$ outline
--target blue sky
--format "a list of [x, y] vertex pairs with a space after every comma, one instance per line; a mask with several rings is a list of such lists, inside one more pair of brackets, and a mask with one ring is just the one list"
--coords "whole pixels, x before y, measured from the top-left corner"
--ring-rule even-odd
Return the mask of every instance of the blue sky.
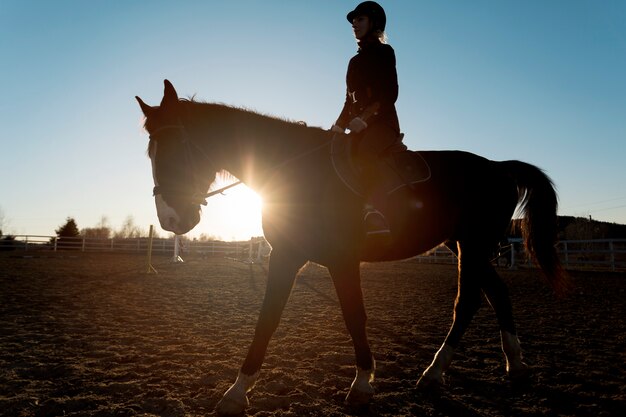
[[[158, 223], [151, 194], [152, 182], [149, 161], [145, 155], [147, 137], [141, 128], [141, 113], [133, 97], [138, 94], [148, 103], [157, 104], [162, 96], [163, 79], [172, 80], [180, 95], [245, 107], [318, 126], [330, 127], [343, 105], [346, 64], [357, 48], [345, 16], [359, 1], [98, 1], [53, 1], [1, 0], [0, 5], [0, 212], [5, 233], [50, 235], [71, 215], [81, 227], [94, 227], [104, 215], [115, 229], [130, 215], [142, 229]], [[387, 12], [389, 42], [396, 50], [400, 92], [397, 106], [406, 144], [412, 149], [463, 149], [497, 160], [520, 159], [544, 168], [559, 187], [560, 213], [626, 224], [626, 2], [618, 0], [438, 1], [381, 1]], [[204, 233], [230, 240], [261, 234], [258, 213], [240, 210], [247, 205], [243, 190], [210, 199], [201, 223], [191, 235]], [[250, 219], [242, 223], [233, 212]]]

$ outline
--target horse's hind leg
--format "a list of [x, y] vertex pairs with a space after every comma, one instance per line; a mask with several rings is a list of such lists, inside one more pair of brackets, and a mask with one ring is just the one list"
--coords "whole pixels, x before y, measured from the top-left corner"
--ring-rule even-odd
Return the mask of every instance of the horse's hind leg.
[[501, 334], [502, 349], [505, 355], [507, 373], [511, 379], [515, 379], [526, 376], [528, 372], [528, 367], [522, 360], [522, 353], [519, 341], [516, 334], [516, 330], [513, 317], [512, 308], [507, 286], [502, 280], [492, 266], [485, 277], [483, 284], [483, 290], [490, 304], [494, 310], [497, 318]]
[[450, 366], [454, 352], [471, 321], [481, 304], [481, 292], [480, 277], [484, 270], [483, 256], [471, 248], [459, 243], [458, 248], [459, 257], [458, 266], [458, 288], [454, 308], [453, 323], [444, 342], [434, 358], [431, 364], [424, 372], [418, 383], [419, 387], [441, 384], [443, 380], [443, 375]]
[[360, 282], [360, 268], [358, 260], [337, 266], [333, 266], [329, 268], [340, 303], [345, 322], [353, 341], [356, 356], [357, 372], [346, 399], [347, 403], [357, 405], [367, 403], [374, 394], [374, 389], [371, 384], [374, 378], [375, 364], [369, 345], [366, 332], [366, 315]]
[[458, 294], [455, 302], [453, 323], [444, 343], [437, 353], [432, 363], [425, 371], [418, 383], [420, 387], [441, 383], [443, 379], [443, 374], [449, 367], [455, 350], [481, 304], [482, 293], [483, 291], [496, 314], [501, 333], [502, 346], [507, 362], [507, 372], [511, 378], [523, 377], [527, 372], [527, 365], [522, 362], [521, 349], [516, 334], [511, 305], [507, 287], [494, 269], [484, 251], [476, 251], [472, 248], [460, 244]]

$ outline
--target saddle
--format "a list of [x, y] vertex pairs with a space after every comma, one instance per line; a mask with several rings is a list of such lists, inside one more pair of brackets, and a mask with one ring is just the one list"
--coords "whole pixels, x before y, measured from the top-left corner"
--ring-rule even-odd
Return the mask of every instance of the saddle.
[[[402, 144], [400, 139], [397, 144], [386, 150], [382, 157], [381, 172], [385, 189], [389, 195], [405, 187], [411, 188], [413, 184], [424, 182], [430, 178], [431, 174], [430, 168], [419, 152], [410, 151]], [[344, 134], [335, 134], [330, 146], [331, 160], [337, 175], [348, 188], [358, 196], [365, 197], [365, 189], [357, 168], [354, 164], [354, 155], [353, 138]]]

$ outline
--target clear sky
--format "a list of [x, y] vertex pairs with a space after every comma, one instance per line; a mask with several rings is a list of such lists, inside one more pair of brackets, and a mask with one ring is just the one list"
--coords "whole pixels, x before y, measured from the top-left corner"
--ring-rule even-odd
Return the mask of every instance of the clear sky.
[[[80, 228], [96, 226], [103, 215], [117, 229], [130, 214], [142, 229], [158, 222], [151, 193], [152, 181], [140, 111], [133, 96], [139, 95], [149, 104], [158, 104], [162, 96], [164, 78], [171, 80], [181, 96], [238, 105], [317, 126], [331, 127], [344, 101], [346, 65], [357, 48], [345, 16], [359, 1], [320, 0], [312, 1], [247, 1], [0, 0], [0, 213], [5, 233], [50, 235], [72, 215]], [[496, 160], [519, 159], [542, 167], [554, 179], [560, 193], [560, 215], [590, 216], [599, 220], [626, 224], [626, 0], [476, 0], [380, 1], [387, 12], [389, 42], [396, 51], [400, 91], [397, 107], [406, 144], [412, 149], [464, 149]], [[210, 199], [202, 220], [191, 235], [208, 234], [229, 240], [261, 235], [258, 205], [251, 204], [243, 189]]]

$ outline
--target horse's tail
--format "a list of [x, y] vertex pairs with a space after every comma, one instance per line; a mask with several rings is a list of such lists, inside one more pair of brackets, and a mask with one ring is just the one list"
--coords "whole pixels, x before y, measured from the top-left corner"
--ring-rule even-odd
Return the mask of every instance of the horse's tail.
[[508, 172], [514, 179], [517, 185], [519, 198], [518, 205], [518, 211], [523, 217], [521, 227], [522, 233], [527, 251], [542, 270], [549, 284], [557, 294], [561, 295], [567, 292], [569, 288], [569, 278], [562, 266], [555, 246], [557, 242], [558, 224], [557, 210], [558, 206], [557, 196], [553, 182], [543, 171], [536, 166], [519, 161], [506, 161], [504, 163]]

